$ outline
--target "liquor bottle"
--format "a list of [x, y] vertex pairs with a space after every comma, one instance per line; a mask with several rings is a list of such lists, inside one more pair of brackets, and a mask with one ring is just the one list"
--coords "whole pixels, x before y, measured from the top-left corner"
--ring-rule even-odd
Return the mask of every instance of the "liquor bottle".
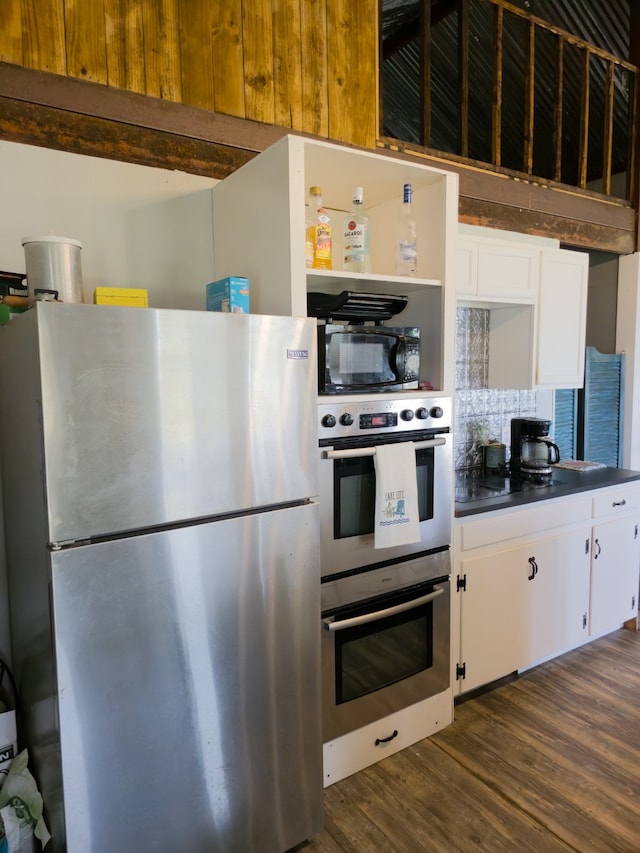
[[344, 222], [344, 248], [343, 269], [352, 272], [370, 272], [371, 268], [370, 255], [370, 228], [368, 218], [364, 212], [363, 203], [363, 187], [355, 187], [352, 196], [352, 208]]
[[417, 268], [417, 239], [416, 222], [412, 215], [411, 206], [412, 189], [411, 183], [404, 184], [402, 212], [396, 227], [396, 257], [395, 270], [397, 275], [415, 275]]
[[309, 190], [309, 194], [306, 233], [306, 250], [307, 266], [309, 266], [310, 250], [312, 250], [311, 267], [318, 269], [332, 269], [332, 230], [330, 218], [323, 206], [321, 188], [313, 185]]

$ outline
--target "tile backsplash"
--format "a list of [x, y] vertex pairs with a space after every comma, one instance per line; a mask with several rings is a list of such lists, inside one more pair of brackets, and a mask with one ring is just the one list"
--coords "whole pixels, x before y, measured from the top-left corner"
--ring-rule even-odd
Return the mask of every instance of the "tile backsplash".
[[480, 467], [482, 463], [481, 445], [487, 440], [497, 440], [507, 445], [507, 460], [510, 454], [510, 422], [513, 417], [536, 416], [536, 392], [521, 390], [487, 390], [489, 345], [489, 310], [481, 308], [458, 307], [456, 319], [456, 410], [454, 459], [456, 470], [465, 470]]

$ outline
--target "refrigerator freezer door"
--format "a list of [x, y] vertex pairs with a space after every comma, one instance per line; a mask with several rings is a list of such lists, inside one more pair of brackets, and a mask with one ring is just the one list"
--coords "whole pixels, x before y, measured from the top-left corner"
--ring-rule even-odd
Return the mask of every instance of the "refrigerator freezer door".
[[319, 830], [322, 820], [322, 774], [319, 665], [319, 578], [316, 504], [306, 505], [71, 549], [52, 555], [53, 620], [59, 684], [59, 711], [67, 841], [69, 851], [136, 853], [143, 850], [281, 853]]
[[39, 482], [28, 483], [23, 458], [15, 479], [24, 483], [25, 499], [42, 490], [42, 469], [46, 480], [49, 542], [63, 543], [304, 499], [317, 494], [315, 412], [317, 390], [315, 324], [313, 319], [50, 303], [41, 303], [4, 329], [0, 343], [3, 361], [20, 366], [21, 383], [4, 398], [3, 426], [20, 447], [43, 447], [44, 461], [30, 461]]

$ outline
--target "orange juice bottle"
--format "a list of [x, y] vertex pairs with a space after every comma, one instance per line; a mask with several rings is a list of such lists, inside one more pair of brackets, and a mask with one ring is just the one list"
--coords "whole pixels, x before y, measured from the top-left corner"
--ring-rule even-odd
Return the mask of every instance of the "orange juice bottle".
[[313, 185], [309, 190], [309, 201], [306, 226], [306, 266], [318, 269], [332, 269], [332, 233], [331, 220], [323, 206], [321, 188]]

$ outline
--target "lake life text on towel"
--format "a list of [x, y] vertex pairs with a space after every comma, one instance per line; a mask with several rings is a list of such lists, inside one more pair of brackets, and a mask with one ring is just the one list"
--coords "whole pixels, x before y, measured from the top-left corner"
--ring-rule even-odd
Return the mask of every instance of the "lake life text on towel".
[[420, 541], [419, 515], [415, 448], [412, 442], [377, 445], [374, 457], [376, 477], [376, 489], [374, 527], [374, 548], [383, 548], [414, 543]]

